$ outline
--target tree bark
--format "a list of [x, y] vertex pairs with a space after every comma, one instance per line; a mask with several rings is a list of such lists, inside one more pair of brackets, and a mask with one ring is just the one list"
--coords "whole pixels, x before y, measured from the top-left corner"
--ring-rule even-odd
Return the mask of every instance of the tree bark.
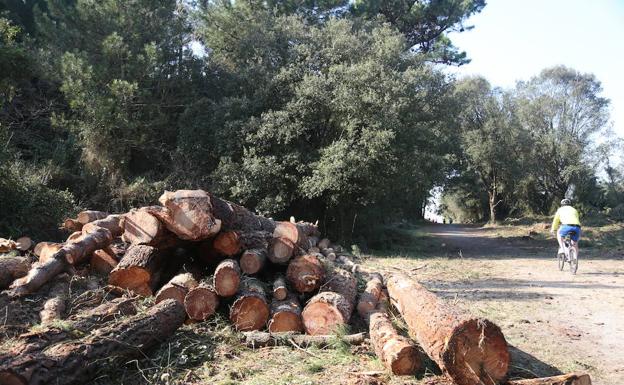
[[111, 272], [109, 276], [109, 284], [119, 287], [123, 289], [127, 289], [137, 294], [145, 296], [151, 296], [160, 277], [159, 275], [164, 263], [164, 254], [157, 249], [153, 247], [145, 245], [132, 245], [117, 266]]
[[264, 328], [269, 318], [270, 310], [268, 305], [264, 288], [261, 282], [253, 278], [248, 278], [243, 283], [235, 301], [230, 310], [230, 319], [238, 331], [245, 331], [260, 330]]
[[304, 347], [312, 346], [323, 347], [341, 341], [351, 345], [360, 345], [366, 341], [366, 333], [361, 333], [340, 336], [332, 335], [310, 335], [290, 333], [274, 333], [253, 331], [255, 332], [247, 332], [243, 333], [244, 337], [244, 342], [247, 347], [258, 348], [267, 346], [292, 345], [294, 342], [297, 346]]
[[365, 290], [360, 294], [357, 309], [358, 313], [362, 319], [366, 320], [371, 312], [376, 309], [383, 289], [383, 277], [378, 273], [371, 273], [367, 282]]
[[219, 299], [217, 294], [212, 285], [206, 281], [203, 281], [197, 286], [191, 289], [186, 295], [184, 301], [184, 305], [189, 318], [193, 320], [202, 321], [207, 319], [214, 314], [219, 305]]
[[122, 222], [124, 215], [112, 214], [105, 217], [86, 224], [82, 228], [82, 233], [86, 234], [90, 233], [94, 231], [96, 227], [104, 228], [109, 230], [114, 238], [122, 235], [123, 231]]
[[150, 212], [159, 218], [166, 226], [168, 230], [175, 234], [181, 239], [186, 240], [197, 241], [209, 238], [218, 233], [221, 229], [221, 220], [217, 219], [213, 216], [213, 207], [210, 196], [204, 191], [200, 190], [180, 190], [173, 192], [166, 191], [158, 200], [164, 208], [151, 207]]
[[273, 234], [275, 227], [275, 221], [253, 213], [242, 206], [236, 204], [219, 198], [214, 195], [209, 193], [211, 200], [214, 217], [221, 221], [222, 231], [229, 231], [233, 230], [246, 232], [247, 231], [266, 231]]
[[326, 279], [324, 283], [321, 287], [320, 292], [309, 300], [303, 311], [302, 315], [306, 332], [311, 335], [328, 334], [335, 332], [336, 328], [348, 323], [355, 305], [357, 293], [357, 282], [353, 274], [341, 268], [335, 266], [332, 270], [326, 273]]
[[8, 287], [14, 281], [19, 278], [23, 277], [27, 275], [30, 268], [30, 262], [28, 258], [15, 256], [2, 256], [0, 259], [0, 289], [4, 289]]
[[42, 263], [37, 262], [32, 265], [27, 275], [14, 281], [10, 286], [11, 290], [7, 293], [11, 296], [21, 296], [31, 294], [37, 291], [42, 286], [56, 276], [67, 269], [68, 265], [61, 250], [51, 258]]
[[183, 304], [186, 296], [188, 292], [198, 285], [198, 282], [196, 281], [191, 273], [182, 273], [175, 276], [157, 292], [155, 299], [155, 304], [159, 303], [167, 299], [173, 299]]
[[40, 312], [41, 324], [48, 324], [58, 319], [61, 319], [66, 308], [66, 302], [69, 289], [69, 280], [65, 273], [63, 276], [57, 277], [50, 290], [49, 297], [44, 304], [43, 308]]
[[301, 315], [301, 306], [296, 296], [291, 294], [285, 300], [273, 300], [270, 307], [270, 319], [268, 323], [268, 328], [270, 333], [287, 332], [303, 332], [303, 325]]
[[83, 384], [89, 382], [106, 361], [111, 360], [115, 363], [119, 360], [143, 356], [143, 352], [162, 342], [173, 334], [177, 328], [183, 324], [186, 315], [183, 306], [175, 300], [167, 300], [150, 308], [145, 314], [140, 314], [94, 331], [86, 337], [77, 341], [59, 343], [43, 351], [38, 351], [22, 355], [11, 362], [9, 366], [0, 366], [0, 383], [19, 384], [42, 384], [46, 383], [63, 384]]
[[441, 300], [435, 295], [404, 274], [394, 274], [387, 281], [390, 298], [405, 320], [411, 333], [417, 340], [428, 355], [438, 364], [445, 374], [459, 385], [492, 385], [500, 383], [506, 376], [510, 359], [506, 341], [499, 327], [486, 319], [474, 318], [462, 312]]
[[309, 293], [315, 291], [320, 287], [324, 277], [324, 268], [320, 260], [315, 255], [307, 254], [295, 258], [288, 266], [286, 274], [288, 281], [293, 289], [301, 293]]
[[287, 298], [288, 294], [288, 290], [286, 284], [286, 282], [284, 276], [280, 275], [278, 275], [274, 281], [273, 284], [273, 298], [279, 301], [284, 300]]
[[551, 377], [517, 380], [509, 381], [504, 384], [508, 385], [590, 385], [592, 384], [590, 376], [588, 374], [580, 373], [571, 373]]
[[241, 277], [241, 271], [237, 261], [230, 259], [226, 259], [217, 266], [214, 276], [214, 287], [217, 294], [222, 297], [230, 297], [235, 295], [239, 288]]
[[37, 351], [41, 351], [46, 347], [64, 340], [71, 340], [77, 336], [86, 334], [93, 329], [117, 318], [121, 316], [136, 314], [136, 302], [137, 297], [131, 298], [117, 298], [104, 303], [94, 308], [76, 315], [69, 318], [66, 326], [61, 328], [49, 326], [43, 330], [21, 334], [15, 344], [11, 346], [6, 355], [0, 355], [0, 367], [5, 366], [10, 366], [9, 361], [21, 355]]
[[258, 273], [264, 266], [266, 262], [267, 256], [267, 248], [255, 248], [244, 251], [240, 259], [240, 266], [242, 271], [246, 274], [250, 275]]

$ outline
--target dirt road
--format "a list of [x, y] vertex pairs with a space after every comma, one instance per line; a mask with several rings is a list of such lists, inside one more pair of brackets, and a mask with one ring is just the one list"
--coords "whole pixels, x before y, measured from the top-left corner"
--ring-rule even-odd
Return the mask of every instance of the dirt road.
[[431, 253], [430, 257], [404, 259], [400, 257], [386, 258], [382, 263], [386, 267], [410, 270], [428, 287], [474, 313], [493, 319], [502, 327], [509, 343], [515, 346], [512, 375], [523, 377], [533, 374], [542, 376], [575, 370], [589, 371], [597, 385], [624, 384], [624, 261], [621, 256], [608, 258], [587, 255], [582, 249], [578, 273], [574, 276], [568, 271], [559, 271], [554, 257], [555, 247], [552, 240], [534, 240], [527, 236], [501, 237], [497, 228], [484, 228], [454, 225], [433, 225], [418, 229], [418, 237], [426, 242]]

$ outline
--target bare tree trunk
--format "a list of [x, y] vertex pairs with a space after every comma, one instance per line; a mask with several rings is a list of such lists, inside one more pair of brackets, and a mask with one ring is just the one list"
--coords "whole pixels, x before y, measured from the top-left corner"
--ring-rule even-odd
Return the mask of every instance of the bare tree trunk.
[[394, 274], [386, 280], [390, 298], [405, 320], [411, 333], [431, 358], [439, 365], [443, 372], [459, 385], [496, 385], [505, 378], [509, 366], [510, 356], [505, 339], [499, 327], [486, 319], [474, 318], [441, 300], [405, 274]]

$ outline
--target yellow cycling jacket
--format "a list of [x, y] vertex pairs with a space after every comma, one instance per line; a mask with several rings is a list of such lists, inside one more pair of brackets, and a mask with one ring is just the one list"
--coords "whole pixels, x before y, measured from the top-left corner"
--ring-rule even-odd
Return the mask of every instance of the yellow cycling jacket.
[[552, 224], [551, 230], [554, 231], [559, 228], [560, 224], [571, 225], [581, 225], [578, 211], [574, 207], [570, 206], [561, 206], [557, 211], [554, 217]]

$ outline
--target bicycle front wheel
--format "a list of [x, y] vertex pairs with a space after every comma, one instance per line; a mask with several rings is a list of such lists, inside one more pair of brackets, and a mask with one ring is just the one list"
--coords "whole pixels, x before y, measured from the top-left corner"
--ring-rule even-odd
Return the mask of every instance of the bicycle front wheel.
[[570, 270], [572, 274], [576, 274], [578, 267], [578, 256], [576, 251], [574, 248], [570, 248], [569, 252], [570, 264]]
[[560, 271], [562, 271], [564, 268], [565, 258], [565, 254], [563, 253], [559, 253], [557, 254], [558, 262], [558, 266]]

